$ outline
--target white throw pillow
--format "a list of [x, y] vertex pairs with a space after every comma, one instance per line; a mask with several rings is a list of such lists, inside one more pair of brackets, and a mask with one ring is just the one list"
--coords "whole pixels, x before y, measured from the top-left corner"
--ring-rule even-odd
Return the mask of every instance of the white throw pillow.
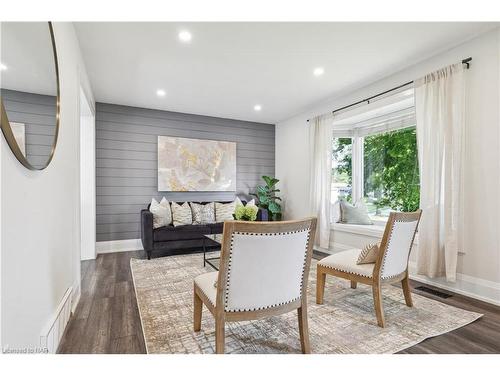
[[343, 199], [339, 200], [341, 217], [340, 222], [346, 224], [369, 225], [374, 225], [368, 214], [366, 207], [362, 201], [357, 201], [355, 206]]
[[242, 205], [241, 199], [240, 201], [237, 197], [234, 202], [226, 203], [227, 204], [216, 202], [215, 205], [215, 212], [216, 222], [221, 222], [234, 220], [233, 214], [234, 214], [237, 205]]
[[337, 200], [336, 202], [332, 204], [331, 213], [332, 222], [335, 223], [339, 223], [341, 220], [340, 206], [340, 202]]
[[246, 203], [246, 206], [256, 206], [255, 199], [251, 199], [250, 201]]
[[192, 213], [190, 205], [186, 201], [181, 205], [174, 202], [171, 203], [173, 226], [188, 225], [192, 224]]
[[150, 211], [153, 215], [153, 228], [156, 229], [160, 227], [166, 226], [172, 224], [172, 215], [170, 205], [164, 196], [159, 204], [153, 197], [150, 207]]
[[191, 207], [193, 220], [193, 224], [206, 224], [215, 223], [215, 206], [214, 202], [206, 204], [201, 204], [190, 202]]

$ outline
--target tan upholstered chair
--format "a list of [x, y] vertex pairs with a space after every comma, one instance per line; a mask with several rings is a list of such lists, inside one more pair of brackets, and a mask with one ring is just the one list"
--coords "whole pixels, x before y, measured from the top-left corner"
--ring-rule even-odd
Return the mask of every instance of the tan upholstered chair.
[[204, 303], [215, 318], [216, 334], [216, 353], [224, 353], [225, 331], [225, 323], [231, 321], [253, 320], [283, 314], [298, 309], [298, 323], [302, 352], [306, 354], [310, 352], [307, 318], [307, 284], [316, 224], [316, 218], [297, 221], [271, 222], [253, 222], [229, 221], [224, 223], [224, 227], [219, 272], [207, 273], [194, 278], [194, 331], [201, 330], [202, 307]]
[[354, 249], [345, 251], [323, 258], [317, 265], [317, 283], [316, 300], [317, 304], [322, 304], [324, 292], [326, 275], [337, 276], [351, 281], [351, 288], [355, 289], [358, 282], [372, 286], [375, 309], [378, 325], [383, 328], [385, 324], [382, 301], [381, 288], [383, 284], [390, 284], [401, 281], [406, 304], [410, 307], [413, 305], [409, 286], [408, 271], [408, 260], [421, 215], [421, 210], [412, 213], [392, 212], [389, 217], [381, 243], [377, 261], [373, 264], [356, 264], [359, 255], [362, 250]]

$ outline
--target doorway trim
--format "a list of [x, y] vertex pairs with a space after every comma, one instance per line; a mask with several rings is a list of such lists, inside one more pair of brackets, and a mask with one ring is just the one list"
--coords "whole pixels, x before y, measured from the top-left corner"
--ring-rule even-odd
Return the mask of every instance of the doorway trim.
[[96, 259], [96, 188], [95, 173], [96, 169], [95, 160], [95, 113], [83, 89], [84, 88], [80, 88], [80, 222], [81, 232], [80, 243], [81, 247], [80, 256], [80, 260]]

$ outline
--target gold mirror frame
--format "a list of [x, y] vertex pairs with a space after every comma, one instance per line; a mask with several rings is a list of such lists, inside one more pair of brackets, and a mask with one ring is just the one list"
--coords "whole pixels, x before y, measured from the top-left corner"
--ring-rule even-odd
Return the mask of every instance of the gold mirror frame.
[[54, 57], [57, 90], [56, 105], [56, 128], [51, 150], [49, 157], [46, 163], [43, 167], [39, 168], [32, 166], [20, 149], [14, 136], [8, 118], [3, 102], [0, 94], [1, 112], [0, 123], [2, 131], [10, 148], [20, 163], [29, 170], [43, 170], [51, 163], [57, 143], [60, 123], [60, 85], [58, 63], [57, 52], [52, 22], [48, 22], [49, 31], [51, 36], [52, 45]]

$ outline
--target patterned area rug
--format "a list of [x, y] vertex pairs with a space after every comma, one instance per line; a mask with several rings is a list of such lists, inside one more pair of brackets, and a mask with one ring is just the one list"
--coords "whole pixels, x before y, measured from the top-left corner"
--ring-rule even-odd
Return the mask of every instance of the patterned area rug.
[[[402, 289], [391, 286], [384, 287], [383, 300], [387, 327], [383, 329], [377, 326], [373, 305], [371, 287], [359, 284], [356, 290], [350, 289], [348, 281], [328, 276], [323, 305], [315, 305], [316, 261], [312, 261], [311, 267], [308, 298], [309, 303], [308, 312], [311, 347], [313, 353], [394, 353], [416, 344], [427, 338], [449, 332], [477, 320], [481, 314], [460, 309], [414, 294], [414, 308], [405, 306]], [[211, 314], [204, 306], [201, 332], [193, 332], [193, 280], [196, 275], [213, 271], [209, 266], [203, 268], [202, 254], [191, 254], [148, 260], [131, 259], [131, 266], [146, 345], [148, 353], [213, 353], [215, 348], [215, 324]], [[226, 323], [226, 353], [300, 353], [300, 346], [296, 311], [281, 316], [255, 321]]]

